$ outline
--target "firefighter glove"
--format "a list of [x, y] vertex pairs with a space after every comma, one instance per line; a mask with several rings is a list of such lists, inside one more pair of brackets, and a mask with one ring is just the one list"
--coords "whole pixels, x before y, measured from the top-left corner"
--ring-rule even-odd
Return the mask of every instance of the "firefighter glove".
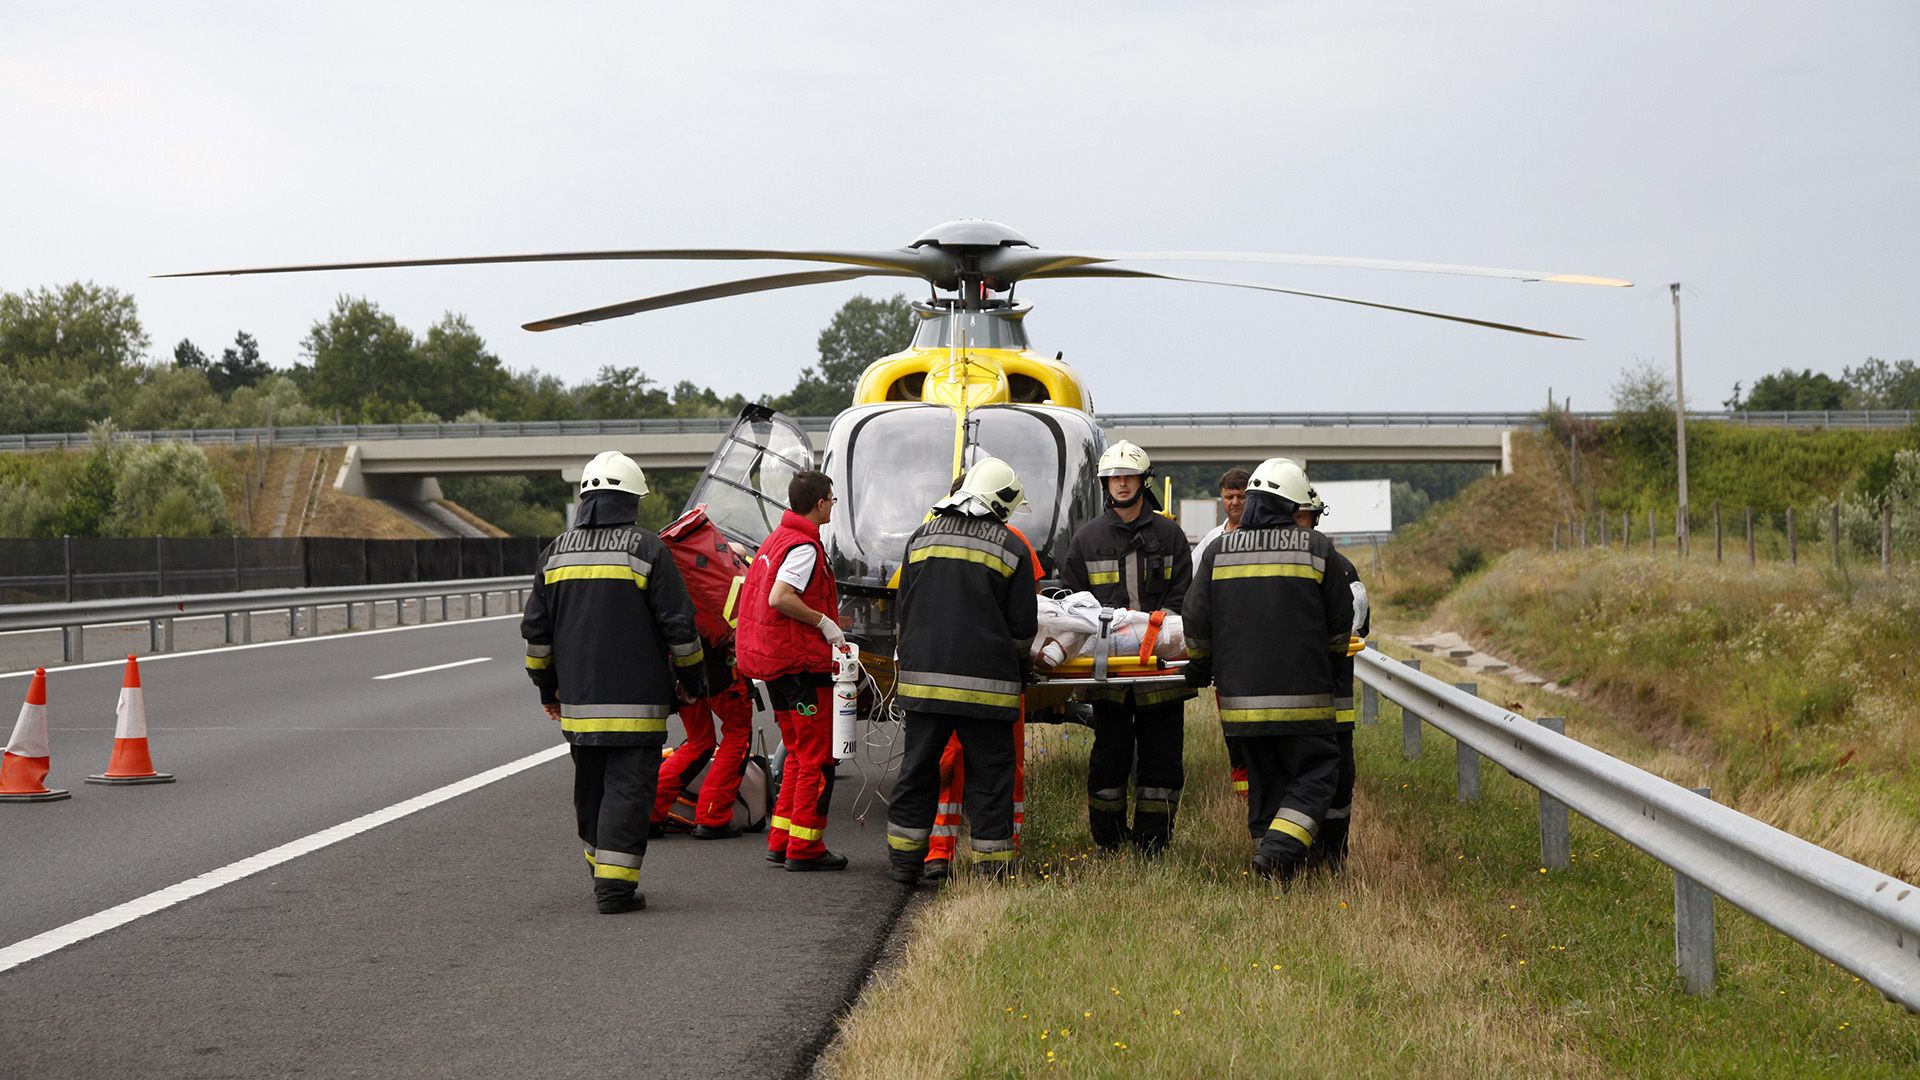
[[1210, 659], [1193, 659], [1188, 661], [1182, 672], [1185, 683], [1190, 686], [1197, 688], [1202, 688], [1210, 684], [1213, 679]]

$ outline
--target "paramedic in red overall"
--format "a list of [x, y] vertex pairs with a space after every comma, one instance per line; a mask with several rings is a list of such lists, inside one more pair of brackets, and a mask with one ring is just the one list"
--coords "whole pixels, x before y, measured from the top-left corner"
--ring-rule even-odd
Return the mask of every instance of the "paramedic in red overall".
[[821, 542], [820, 527], [831, 520], [835, 501], [831, 480], [823, 473], [808, 469], [795, 474], [788, 486], [789, 509], [755, 556], [741, 593], [736, 662], [741, 675], [766, 681], [787, 755], [770, 829], [767, 860], [791, 871], [836, 871], [846, 868], [847, 857], [827, 851], [824, 838], [836, 763], [831, 748], [833, 648], [846, 640], [837, 622], [839, 611], [837, 588]]

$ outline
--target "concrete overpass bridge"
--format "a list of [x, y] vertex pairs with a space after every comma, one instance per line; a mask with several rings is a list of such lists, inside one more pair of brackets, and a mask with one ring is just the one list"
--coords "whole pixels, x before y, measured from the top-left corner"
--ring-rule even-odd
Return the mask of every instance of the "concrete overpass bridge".
[[[607, 448], [625, 451], [647, 468], [696, 468], [706, 464], [731, 418], [614, 420], [321, 426], [317, 427], [123, 432], [118, 437], [141, 443], [177, 439], [198, 444], [321, 445], [351, 448], [335, 485], [350, 494], [399, 499], [437, 499], [437, 476], [456, 474], [557, 473], [575, 478], [581, 463]], [[1177, 414], [1106, 413], [1099, 418], [1110, 439], [1127, 439], [1149, 449], [1157, 461], [1172, 463], [1245, 462], [1282, 452], [1308, 462], [1484, 462], [1510, 468], [1511, 432], [1538, 428], [1543, 420], [1538, 412], [1461, 412], [1277, 413], [1237, 412]], [[1914, 410], [1688, 413], [1689, 421], [1797, 428], [1898, 428], [1917, 422]], [[86, 433], [0, 435], [0, 452], [85, 447]], [[828, 418], [799, 418], [803, 428], [825, 435]], [[1610, 412], [1571, 414], [1589, 422], [1612, 419]]]
[[[1511, 431], [1539, 425], [1537, 414], [1113, 414], [1099, 418], [1109, 440], [1125, 439], [1147, 448], [1158, 463], [1247, 462], [1282, 453], [1305, 462], [1481, 462], [1509, 468]], [[385, 498], [422, 499], [437, 497], [435, 477], [465, 473], [557, 473], [575, 480], [582, 463], [603, 450], [623, 451], [647, 469], [698, 468], [706, 465], [730, 421], [645, 420], [596, 422], [549, 425], [444, 425], [436, 436], [352, 440], [335, 485], [347, 493]], [[810, 434], [824, 436], [830, 422], [827, 418], [802, 418]]]

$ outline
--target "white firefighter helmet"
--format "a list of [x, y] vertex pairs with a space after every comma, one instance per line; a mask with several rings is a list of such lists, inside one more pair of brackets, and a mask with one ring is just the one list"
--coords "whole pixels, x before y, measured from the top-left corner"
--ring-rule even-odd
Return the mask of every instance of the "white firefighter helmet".
[[936, 508], [961, 507], [971, 501], [984, 506], [1003, 521], [1011, 514], [1028, 507], [1024, 486], [1011, 466], [1002, 459], [987, 457], [976, 461], [968, 470], [958, 490], [936, 504]]
[[597, 491], [625, 492], [643, 498], [649, 494], [649, 490], [644, 472], [638, 464], [625, 454], [615, 451], [606, 451], [595, 456], [583, 469], [579, 491], [582, 496]]
[[1302, 508], [1312, 508], [1318, 498], [1303, 468], [1291, 458], [1275, 457], [1262, 462], [1252, 473], [1248, 486], [1249, 492], [1269, 492]]
[[1152, 466], [1151, 459], [1145, 451], [1131, 442], [1123, 440], [1107, 448], [1099, 460], [1097, 475], [1101, 478], [1116, 476], [1143, 475], [1149, 472]]

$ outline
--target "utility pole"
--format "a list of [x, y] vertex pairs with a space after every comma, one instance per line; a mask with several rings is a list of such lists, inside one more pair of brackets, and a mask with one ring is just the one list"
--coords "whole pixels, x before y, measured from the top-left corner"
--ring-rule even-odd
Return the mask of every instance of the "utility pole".
[[1681, 342], [1681, 314], [1680, 295], [1681, 283], [1670, 284], [1674, 313], [1675, 351], [1675, 378], [1674, 383], [1676, 406], [1678, 495], [1679, 511], [1677, 527], [1682, 552], [1690, 550], [1689, 506], [1685, 407]]

